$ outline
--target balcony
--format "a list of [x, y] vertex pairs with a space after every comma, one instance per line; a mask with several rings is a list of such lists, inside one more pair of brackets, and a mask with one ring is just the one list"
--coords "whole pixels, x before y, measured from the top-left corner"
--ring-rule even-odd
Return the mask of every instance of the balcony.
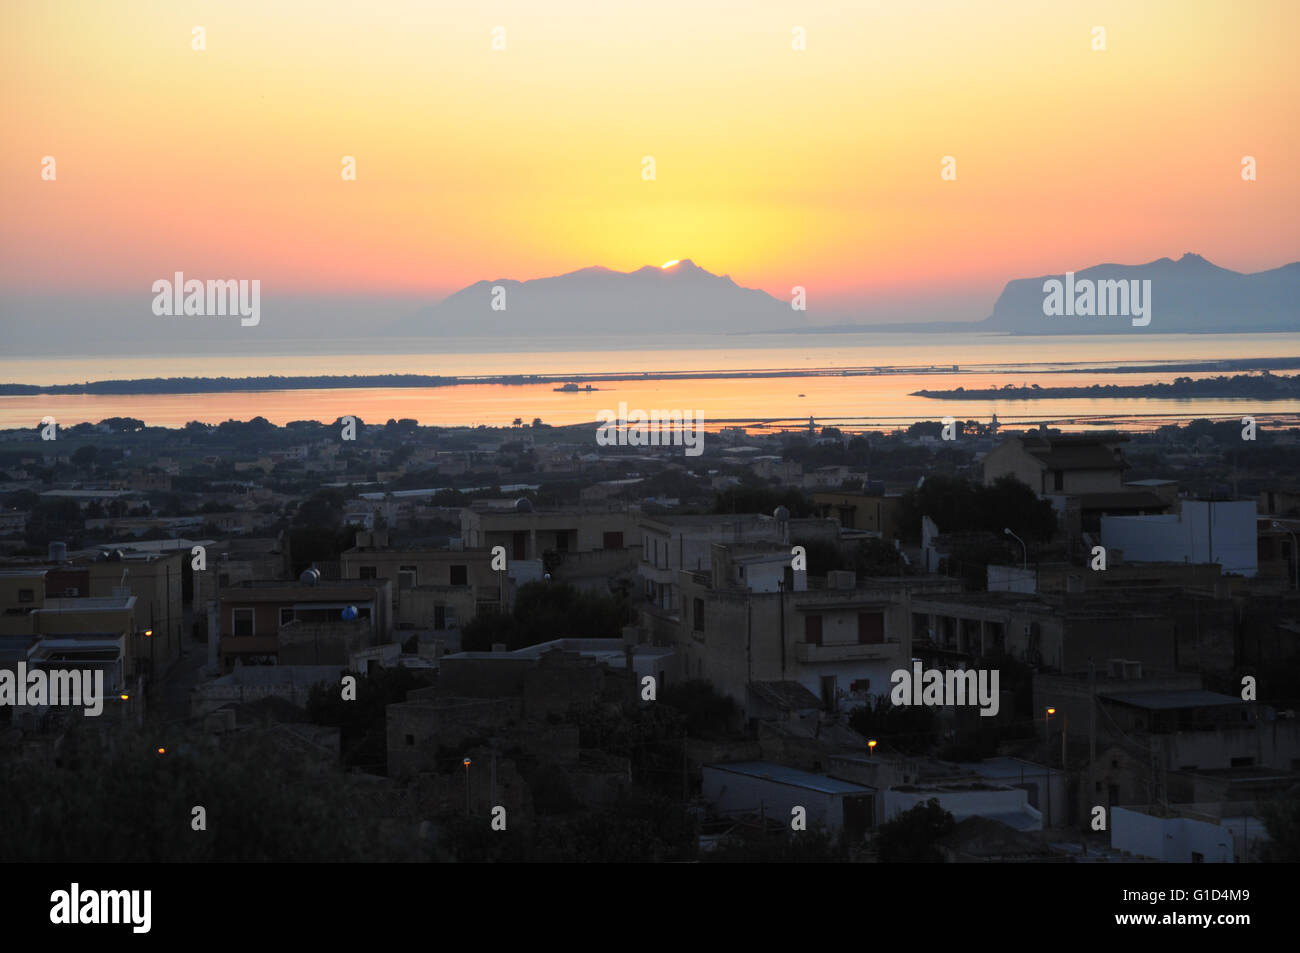
[[243, 636], [221, 635], [219, 646], [222, 654], [230, 655], [243, 654], [274, 654], [278, 652], [278, 639], [277, 635], [265, 636]]
[[885, 661], [902, 658], [901, 644], [897, 640], [873, 643], [836, 643], [819, 645], [807, 642], [797, 642], [794, 646], [797, 661], [804, 664], [813, 664], [860, 661]]

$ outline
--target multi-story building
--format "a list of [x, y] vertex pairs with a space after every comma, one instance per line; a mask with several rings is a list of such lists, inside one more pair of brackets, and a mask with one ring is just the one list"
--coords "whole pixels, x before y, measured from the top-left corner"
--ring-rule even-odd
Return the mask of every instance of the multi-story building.
[[676, 602], [668, 608], [648, 607], [641, 612], [643, 639], [673, 646], [686, 677], [710, 680], [717, 691], [734, 699], [751, 716], [759, 707], [750, 690], [755, 683], [796, 682], [818, 697], [828, 711], [865, 704], [888, 692], [892, 673], [911, 664], [910, 589], [952, 590], [959, 584], [948, 579], [873, 579], [859, 582], [852, 572], [834, 572], [810, 585], [808, 579], [787, 580], [789, 553], [775, 548], [768, 553], [777, 559], [755, 559], [754, 548], [714, 543], [708, 571], [679, 570]]
[[390, 641], [392, 628], [391, 585], [387, 580], [315, 580], [309, 570], [298, 582], [246, 582], [223, 589], [214, 610], [218, 618], [209, 626], [219, 632], [218, 648], [221, 668], [229, 672], [237, 659], [249, 664], [277, 664], [282, 650], [282, 631], [291, 626], [294, 645], [302, 641], [299, 637], [309, 626], [308, 638], [325, 639], [330, 654], [346, 656], [359, 649]]
[[406, 549], [389, 548], [388, 533], [382, 531], [357, 532], [356, 546], [340, 555], [340, 576], [346, 580], [386, 580], [392, 584], [395, 624], [399, 630], [455, 631], [482, 613], [494, 613], [508, 610], [513, 601], [514, 583], [507, 570], [493, 570], [491, 550]]
[[[786, 513], [780, 517], [749, 514], [724, 515], [679, 515], [641, 518], [638, 525], [641, 538], [641, 555], [638, 572], [646, 600], [661, 610], [672, 611], [679, 598], [678, 575], [684, 571], [709, 571], [715, 542], [735, 545], [763, 543], [783, 546], [787, 564], [794, 542], [815, 540], [836, 543], [840, 537], [840, 526], [832, 519], [790, 519]], [[791, 575], [787, 588], [793, 588], [794, 579]]]

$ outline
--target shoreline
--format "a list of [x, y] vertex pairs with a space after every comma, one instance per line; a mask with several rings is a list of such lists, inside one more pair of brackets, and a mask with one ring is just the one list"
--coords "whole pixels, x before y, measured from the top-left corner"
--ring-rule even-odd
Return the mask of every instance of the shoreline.
[[[1139, 363], [1097, 367], [1095, 362], [1024, 362], [1000, 364], [877, 366], [721, 370], [468, 375], [393, 374], [151, 378], [95, 381], [52, 385], [0, 383], [0, 397], [47, 395], [117, 396], [160, 394], [207, 394], [328, 389], [452, 387], [479, 384], [510, 386], [575, 383], [580, 385], [604, 382], [799, 378], [982, 373], [1095, 373], [1164, 373], [1230, 371], [1300, 370], [1300, 357], [1264, 357], [1260, 358], [1207, 359], [1156, 364]], [[987, 397], [1013, 398], [1017, 390], [1025, 390], [1025, 396], [1048, 397], [1051, 390], [1070, 391], [1056, 396], [1087, 396], [1085, 388], [1043, 388], [1036, 392], [1022, 388], [994, 391], [914, 392], [923, 396], [941, 399]], [[1096, 394], [1116, 385], [1094, 385]], [[1147, 384], [1133, 387], [1168, 387], [1173, 385]], [[1107, 396], [1152, 396], [1112, 393]]]

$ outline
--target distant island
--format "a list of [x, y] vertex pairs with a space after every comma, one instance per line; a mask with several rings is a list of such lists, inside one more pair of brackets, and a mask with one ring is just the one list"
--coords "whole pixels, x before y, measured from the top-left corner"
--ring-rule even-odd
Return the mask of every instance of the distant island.
[[1082, 373], [1149, 373], [1191, 371], [1259, 370], [1262, 376], [1221, 377], [1199, 381], [1179, 377], [1174, 384], [1037, 388], [992, 388], [980, 390], [918, 391], [915, 395], [947, 399], [987, 396], [1007, 398], [1058, 396], [1157, 396], [1143, 391], [1150, 388], [1194, 388], [1160, 392], [1159, 396], [1227, 396], [1291, 398], [1296, 391], [1277, 392], [1278, 383], [1296, 379], [1269, 375], [1269, 369], [1300, 369], [1300, 356], [1189, 361], [1158, 365], [1138, 364], [1096, 368], [1082, 362], [1076, 367], [1049, 362], [1039, 365], [940, 365], [770, 369], [618, 372], [579, 374], [517, 374], [456, 376], [404, 374], [225, 377], [189, 377], [109, 380], [53, 385], [0, 383], [0, 396], [186, 394], [252, 392], [318, 389], [425, 388], [480, 384], [515, 386], [553, 384], [552, 390], [564, 393], [599, 391], [589, 382], [738, 379], [759, 379], [977, 373], [1024, 373], [1027, 367], [1040, 366], [1057, 374]]
[[1007, 385], [1001, 388], [966, 389], [961, 387], [942, 391], [919, 390], [910, 395], [942, 400], [993, 399], [1011, 400], [1076, 398], [1085, 397], [1114, 398], [1204, 398], [1208, 397], [1247, 398], [1258, 400], [1284, 400], [1300, 398], [1300, 375], [1278, 376], [1266, 371], [1257, 375], [1222, 376], [1198, 379], [1180, 377], [1171, 382], [1130, 385], [1094, 385], [1074, 387], [1048, 387]]

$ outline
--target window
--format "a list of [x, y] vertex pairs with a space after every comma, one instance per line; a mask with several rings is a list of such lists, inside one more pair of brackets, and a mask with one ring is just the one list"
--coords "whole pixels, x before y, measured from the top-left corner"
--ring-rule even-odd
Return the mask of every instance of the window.
[[434, 610], [434, 629], [438, 631], [446, 630], [446, 607], [443, 605], [435, 605]]
[[230, 577], [228, 573], [220, 573], [218, 576], [218, 586], [224, 588], [230, 586]]
[[362, 580], [372, 580], [377, 579], [377, 567], [373, 566], [361, 566], [359, 569], [359, 578]]
[[805, 618], [805, 642], [814, 645], [822, 645], [823, 621], [821, 615], [807, 615]]
[[294, 608], [281, 608], [279, 611], [280, 625], [283, 626], [291, 623], [294, 619]]
[[398, 580], [399, 582], [399, 590], [411, 588], [417, 585], [417, 567], [413, 565], [399, 566]]
[[1062, 470], [1058, 469], [1053, 471], [1053, 485], [1055, 491], [1062, 491], [1064, 474]]
[[254, 627], [254, 610], [250, 608], [232, 609], [233, 634], [237, 637], [251, 636], [255, 634]]
[[620, 550], [624, 548], [623, 537], [623, 532], [604, 532], [602, 544], [604, 549], [609, 550]]
[[1255, 761], [1254, 757], [1245, 756], [1247, 757], [1235, 757], [1230, 759], [1230, 767], [1234, 768], [1243, 767], [1249, 767], [1254, 765]]
[[467, 565], [452, 565], [449, 567], [450, 585], [457, 586], [463, 586], [468, 585]]
[[1191, 863], [1204, 863], [1204, 856], [1202, 853], [1193, 851], [1191, 854]]
[[704, 632], [704, 601], [700, 598], [693, 599], [693, 631], [700, 632]]
[[405, 742], [407, 746], [414, 746], [415, 742], [415, 737], [411, 734], [405, 734]]
[[859, 612], [858, 617], [858, 635], [857, 640], [859, 644], [875, 644], [884, 642], [884, 617], [882, 612]]
[[18, 603], [31, 603], [35, 601], [35, 594], [34, 589], [28, 588], [18, 589]]

